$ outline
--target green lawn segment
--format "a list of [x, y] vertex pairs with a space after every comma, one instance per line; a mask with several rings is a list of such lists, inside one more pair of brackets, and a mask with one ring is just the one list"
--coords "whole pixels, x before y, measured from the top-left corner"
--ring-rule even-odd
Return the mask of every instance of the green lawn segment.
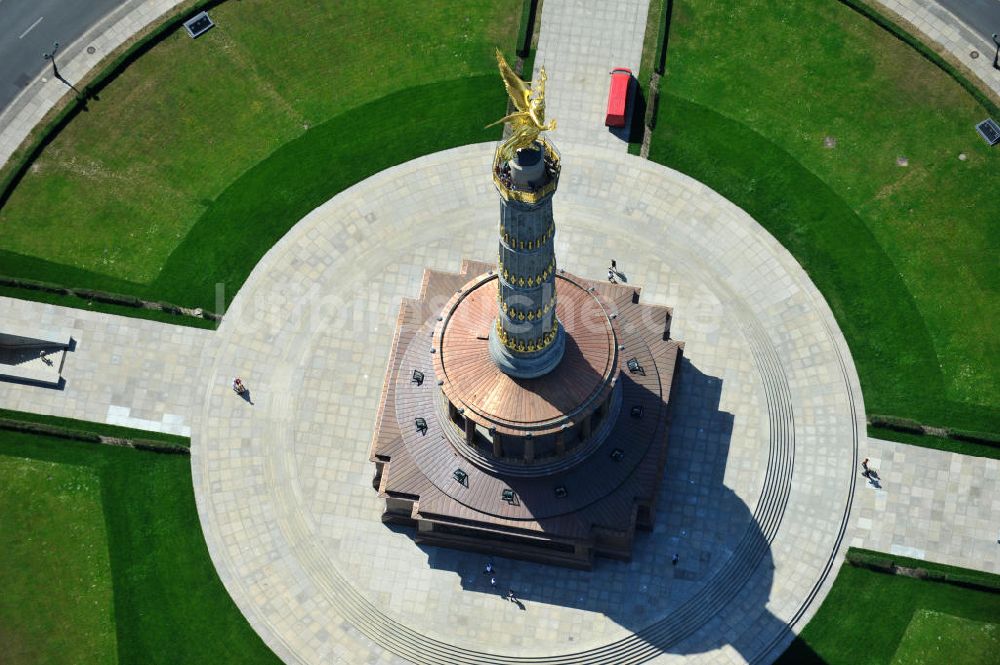
[[49, 415], [43, 415], [0, 408], [0, 418], [9, 420], [48, 425], [83, 432], [127, 439], [142, 439], [172, 443], [190, 447], [190, 438], [167, 433], [145, 430], [141, 430], [120, 426]]
[[[887, 665], [903, 654], [909, 654], [913, 645], [934, 643], [941, 629], [954, 630], [964, 621], [967, 629], [979, 629], [981, 623], [993, 623], [992, 628], [984, 629], [995, 637], [1000, 627], [996, 623], [1000, 615], [1000, 594], [960, 587], [955, 585], [881, 573], [844, 564], [820, 609], [777, 663], [781, 665], [800, 665], [804, 663], [824, 663], [828, 665]], [[983, 661], [981, 644], [971, 645], [975, 634], [967, 634], [965, 647], [951, 652], [952, 660], [934, 660], [927, 663], [947, 662], [951, 665], [982, 665], [1000, 662], [995, 645]], [[919, 619], [921, 613], [930, 611], [948, 616], [946, 621]], [[955, 635], [950, 634], [942, 639], [953, 639]], [[905, 660], [899, 662], [912, 663], [921, 661]]]
[[890, 665], [953, 665], [958, 662], [984, 664], [1000, 662], [1000, 624], [977, 622], [929, 610], [918, 610], [914, 615], [892, 660]]
[[929, 435], [920, 435], [902, 432], [886, 428], [874, 427], [868, 425], [867, 430], [868, 437], [892, 441], [954, 453], [996, 459], [1000, 459], [1000, 446], [993, 446], [982, 443], [959, 440]]
[[[112, 579], [102, 505], [100, 476], [90, 467], [0, 455], [0, 617], [0, 660], [9, 665], [36, 665], [46, 663], [79, 663], [112, 664], [118, 662], [112, 589]], [[0, 431], [0, 445], [16, 437]]]
[[673, 5], [666, 75], [649, 157], [701, 180], [746, 210], [780, 240], [805, 267], [830, 304], [852, 349], [869, 411], [911, 417], [927, 423], [1000, 431], [1000, 311], [995, 306], [1000, 279], [996, 264], [1000, 238], [992, 192], [1000, 188], [1000, 152], [986, 146], [972, 128], [986, 113], [958, 84], [910, 48], [858, 14], [837, 2], [732, 3], [721, 0], [686, 0]]
[[[276, 663], [280, 662], [251, 629], [222, 586], [209, 557], [197, 515], [188, 458], [0, 431], [0, 496], [5, 496], [0, 511], [10, 511], [4, 489], [12, 478], [11, 465], [28, 464], [33, 468], [56, 468], [89, 480], [90, 500], [96, 504], [96, 519], [75, 520], [76, 489], [51, 484], [44, 475], [33, 474], [16, 496], [41, 496], [40, 501], [57, 502], [49, 516], [63, 524], [79, 520], [79, 527], [62, 529], [56, 550], [78, 558], [79, 546], [103, 550], [105, 579], [110, 556], [110, 584], [113, 588], [113, 628], [117, 633], [117, 658], [121, 663]], [[25, 556], [36, 561], [29, 573], [24, 564], [14, 569], [4, 560], [4, 577], [20, 585], [32, 584], [31, 596], [20, 596], [19, 613], [38, 598], [58, 603], [65, 590], [60, 584], [62, 563], [46, 559], [44, 547], [26, 543]], [[45, 639], [87, 631], [96, 619], [54, 609], [39, 617], [32, 629], [39, 632], [24, 635], [35, 649], [46, 643], [33, 641], [42, 635]], [[111, 635], [111, 659], [82, 656], [61, 655], [53, 662], [114, 662], [114, 634]], [[5, 514], [3, 536], [23, 539], [33, 533], [30, 524], [8, 529]], [[101, 576], [99, 559], [92, 571], [73, 575]], [[0, 557], [10, 556], [9, 546], [0, 549]], [[106, 591], [103, 611], [111, 607]], [[24, 663], [45, 662], [32, 657]]]
[[168, 301], [178, 301], [216, 311], [216, 283], [225, 283], [228, 302], [258, 261], [283, 234], [310, 211], [352, 185], [384, 169], [442, 149], [501, 138], [500, 128], [484, 129], [485, 125], [502, 116], [504, 92], [495, 73], [423, 86], [394, 93], [332, 119], [287, 144], [248, 171], [223, 191], [166, 261], [161, 275], [152, 285], [152, 291]]
[[[196, 241], [225, 247], [243, 235], [271, 242], [291, 225], [257, 208], [281, 205], [300, 212], [307, 204], [293, 197], [317, 194], [322, 180], [326, 198], [376, 170], [438, 149], [500, 137], [498, 127], [485, 132], [482, 126], [504, 114], [505, 99], [495, 73], [494, 47], [513, 48], [521, 6], [520, 0], [500, 0], [471, 4], [448, 0], [406, 4], [386, 2], [340, 4], [278, 0], [266, 3], [225, 2], [212, 10], [217, 27], [194, 42], [179, 29], [128, 68], [43, 151], [0, 212], [0, 274], [126, 293], [154, 299], [176, 299], [178, 304], [214, 306], [214, 300], [185, 281], [197, 271], [200, 284], [218, 281], [214, 266], [172, 255]], [[295, 139], [314, 146], [312, 154], [303, 146], [295, 154], [307, 160], [293, 169], [285, 168], [251, 194], [232, 189], [234, 183]], [[213, 229], [195, 229], [199, 223], [218, 224], [225, 196], [249, 195], [238, 220], [226, 220], [230, 232], [220, 235]], [[242, 240], [239, 273], [246, 274], [262, 253]], [[492, 76], [491, 87], [481, 83], [486, 75]]]

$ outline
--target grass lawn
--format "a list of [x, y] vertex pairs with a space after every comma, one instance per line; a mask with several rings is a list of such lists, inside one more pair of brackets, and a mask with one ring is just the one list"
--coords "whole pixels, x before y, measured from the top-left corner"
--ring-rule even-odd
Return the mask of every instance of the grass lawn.
[[[117, 663], [111, 569], [98, 472], [86, 465], [63, 464], [42, 460], [0, 456], [0, 627], [0, 660], [11, 665], [50, 663]], [[0, 431], [0, 445], [9, 435]]]
[[262, 254], [308, 210], [378, 170], [436, 150], [500, 137], [500, 128], [484, 131], [484, 125], [504, 114], [505, 94], [497, 79], [492, 54], [496, 45], [512, 51], [521, 11], [520, 0], [497, 0], [472, 4], [449, 0], [404, 4], [389, 2], [302, 2], [275, 0], [265, 3], [226, 2], [211, 10], [217, 27], [194, 42], [180, 29], [139, 59], [104, 90], [88, 112], [79, 114], [40, 156], [0, 212], [0, 273], [76, 286], [84, 286], [215, 309], [215, 282], [223, 282], [231, 296]]
[[928, 435], [920, 435], [897, 431], [887, 428], [869, 426], [867, 428], [867, 435], [871, 438], [876, 438], [966, 455], [996, 459], [1000, 459], [1000, 446]]
[[[903, 664], [994, 665], [1000, 662], [997, 639], [1000, 628], [1000, 593], [973, 590], [950, 584], [879, 573], [845, 564], [820, 609], [792, 645], [778, 661], [777, 665], [799, 665], [805, 663], [824, 663], [828, 665], [890, 665]], [[947, 652], [940, 651], [940, 647], [949, 647]]]
[[190, 447], [190, 438], [161, 432], [134, 429], [120, 426], [49, 415], [43, 415], [0, 408], [0, 419], [47, 425], [92, 434], [129, 439], [137, 438], [152, 441], [159, 441], [181, 445], [186, 447]]
[[984, 665], [1000, 662], [1000, 624], [977, 622], [929, 610], [919, 610], [914, 614], [890, 665], [951, 665], [957, 661]]
[[[0, 598], [0, 649], [5, 663], [71, 662], [172, 663], [275, 663], [280, 662], [250, 628], [224, 589], [209, 558], [196, 511], [188, 458], [0, 431], [0, 574], [4, 591]], [[12, 652], [19, 660], [6, 660]]]
[[1000, 152], [983, 144], [972, 128], [987, 113], [956, 83], [906, 45], [839, 2], [733, 3], [723, 0], [678, 0], [673, 7], [666, 75], [649, 157], [701, 180], [749, 212], [796, 256], [828, 300], [850, 345], [861, 378], [867, 411], [914, 418], [926, 423], [1000, 431], [1000, 312], [995, 305], [1000, 279], [996, 258], [1000, 243], [993, 192], [1000, 188]]

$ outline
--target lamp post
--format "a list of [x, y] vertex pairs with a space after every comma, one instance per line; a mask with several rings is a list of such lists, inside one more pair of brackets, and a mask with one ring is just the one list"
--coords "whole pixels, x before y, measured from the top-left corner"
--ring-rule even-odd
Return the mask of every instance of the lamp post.
[[54, 77], [60, 80], [63, 80], [62, 76], [60, 75], [56, 64], [55, 55], [59, 48], [59, 43], [55, 42], [53, 47], [51, 53], [44, 53], [43, 56], [44, 60], [51, 61], [53, 70]]
[[993, 63], [993, 67], [996, 69], [1000, 69], [1000, 37], [997, 33], [993, 33], [992, 38], [997, 47]]
[[79, 97], [82, 94], [72, 84], [61, 75], [56, 64], [55, 55], [59, 48], [59, 43], [55, 41], [51, 53], [43, 53], [43, 59], [47, 61], [51, 61], [53, 70], [53, 74], [55, 78], [62, 82], [75, 92]]

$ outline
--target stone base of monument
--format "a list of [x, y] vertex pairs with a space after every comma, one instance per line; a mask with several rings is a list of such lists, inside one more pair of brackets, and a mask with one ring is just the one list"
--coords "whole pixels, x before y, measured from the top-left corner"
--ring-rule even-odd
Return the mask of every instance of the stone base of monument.
[[671, 393], [684, 344], [670, 338], [671, 309], [641, 304], [639, 288], [589, 280], [561, 272], [556, 279], [558, 318], [565, 334], [562, 361], [545, 375], [528, 379], [511, 376], [495, 363], [489, 349], [496, 310], [497, 277], [489, 264], [465, 261], [459, 274], [426, 270], [419, 298], [402, 302], [369, 457], [377, 465], [373, 485], [385, 501], [384, 522], [415, 526], [416, 541], [567, 566], [590, 568], [596, 555], [629, 559], [635, 528], [650, 528], [667, 451]]

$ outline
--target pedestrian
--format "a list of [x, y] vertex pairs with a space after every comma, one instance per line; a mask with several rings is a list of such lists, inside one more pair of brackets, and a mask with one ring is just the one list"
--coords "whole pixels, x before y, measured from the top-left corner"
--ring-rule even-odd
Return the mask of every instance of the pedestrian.
[[495, 576], [491, 576], [490, 581], [491, 587], [496, 588], [496, 580]]
[[246, 388], [239, 377], [235, 377], [233, 380], [232, 387], [234, 391], [238, 394], [243, 394], [246, 390]]
[[492, 562], [487, 562], [484, 569], [483, 573], [488, 575], [492, 575], [495, 571]]
[[616, 283], [615, 275], [615, 271], [611, 268], [609, 268], [608, 273], [608, 281], [613, 284]]
[[611, 259], [610, 267], [612, 271], [617, 271], [617, 265], [615, 260]]
[[507, 595], [507, 599], [511, 602], [517, 602], [517, 599], [512, 589], [509, 588], [508, 591]]
[[868, 466], [869, 458], [866, 457], [862, 462], [863, 473], [862, 475], [867, 478], [870, 478], [871, 471]]
[[678, 553], [674, 553], [672, 556], [672, 565], [675, 566], [677, 565], [679, 561], [679, 557]]

